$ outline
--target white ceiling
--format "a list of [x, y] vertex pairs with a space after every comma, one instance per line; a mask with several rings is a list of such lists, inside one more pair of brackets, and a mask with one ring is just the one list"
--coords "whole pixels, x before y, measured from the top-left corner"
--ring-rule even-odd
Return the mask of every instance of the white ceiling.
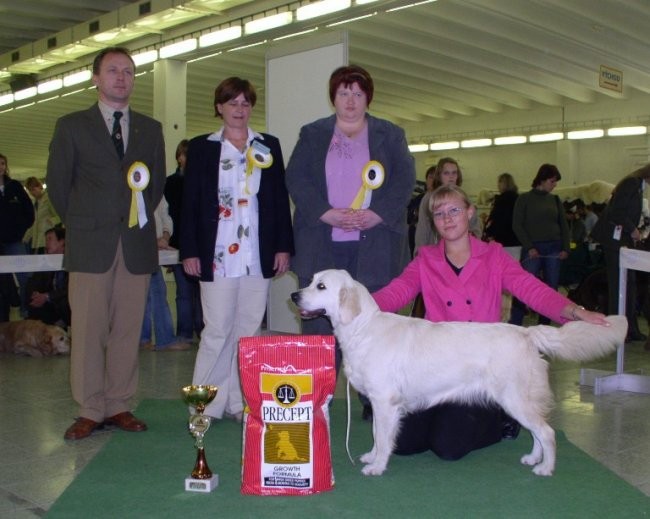
[[[538, 108], [579, 104], [594, 105], [607, 101], [634, 99], [650, 100], [650, 48], [647, 35], [650, 24], [650, 0], [442, 0], [389, 13], [384, 8], [408, 2], [376, 2], [378, 15], [327, 29], [320, 19], [304, 26], [318, 26], [320, 31], [349, 30], [350, 61], [368, 68], [375, 81], [375, 97], [370, 112], [410, 128], [417, 128], [419, 135], [440, 133], [441, 123], [469, 121], [482, 115], [515, 112], [535, 113]], [[0, 153], [7, 154], [14, 177], [43, 174], [47, 158], [47, 148], [56, 117], [88, 106], [97, 98], [93, 89], [20, 109], [0, 113]], [[216, 84], [225, 77], [236, 74], [249, 79], [258, 87], [258, 101], [251, 124], [257, 129], [264, 129], [264, 57], [272, 42], [255, 47], [222, 54], [187, 65], [187, 131], [189, 136], [213, 130], [215, 126], [211, 97]], [[133, 2], [113, 0], [0, 1], [0, 54]], [[152, 113], [152, 73], [138, 76], [131, 106], [146, 113]], [[623, 94], [599, 87], [598, 78], [601, 64], [624, 72]], [[251, 2], [244, 0], [238, 8], [256, 9], [283, 3], [272, 0]], [[199, 56], [199, 52], [182, 57], [189, 60]], [[0, 82], [0, 95], [9, 87]], [[300, 75], [296, 72], [296, 88], [300, 87]], [[155, 36], [163, 40], [168, 30]]]

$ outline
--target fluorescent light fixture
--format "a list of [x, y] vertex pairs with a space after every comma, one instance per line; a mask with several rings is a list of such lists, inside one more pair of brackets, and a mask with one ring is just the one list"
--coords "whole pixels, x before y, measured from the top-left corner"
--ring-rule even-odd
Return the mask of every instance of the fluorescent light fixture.
[[581, 130], [571, 131], [567, 132], [567, 138], [571, 140], [586, 139], [604, 137], [604, 130], [600, 129], [591, 129], [589, 130]]
[[306, 20], [327, 14], [345, 9], [351, 7], [351, 0], [323, 0], [307, 4], [300, 7], [296, 10], [296, 17], [298, 21], [302, 21]]
[[630, 126], [628, 127], [619, 127], [611, 128], [607, 130], [607, 136], [623, 136], [638, 135], [642, 135], [647, 133], [647, 126]]
[[29, 103], [24, 105], [18, 106], [15, 107], [16, 110], [26, 108], [32, 106], [33, 106], [37, 103], [34, 102]]
[[498, 137], [494, 139], [494, 145], [506, 145], [519, 144], [526, 143], [527, 140], [526, 136], [507, 136], [503, 137]]
[[197, 48], [198, 43], [196, 38], [190, 38], [185, 40], [174, 43], [164, 46], [159, 49], [159, 55], [161, 59], [165, 59], [193, 51]]
[[426, 144], [413, 144], [408, 146], [409, 150], [411, 153], [415, 153], [427, 151], [429, 150], [429, 146]]
[[242, 33], [242, 29], [241, 25], [233, 25], [233, 26], [202, 35], [199, 38], [199, 46], [201, 48], [232, 40], [241, 37]]
[[39, 104], [60, 98], [59, 94], [48, 98], [42, 99], [41, 99], [37, 101], [37, 104]]
[[85, 91], [85, 89], [83, 88], [81, 89], [80, 89], [65, 93], [61, 95], [61, 97], [65, 97], [77, 94], [78, 93]]
[[316, 28], [309, 29], [295, 33], [293, 33], [281, 36], [275, 38], [274, 37], [272, 41], [278, 41], [294, 37], [300, 36], [314, 32], [318, 30], [318, 27], [314, 27]]
[[549, 132], [551, 133], [538, 134], [530, 135], [528, 138], [529, 142], [534, 143], [543, 142], [547, 142], [561, 140], [565, 137], [563, 132]]
[[375, 2], [376, 0], [355, 0], [355, 5], [363, 5]]
[[14, 93], [14, 97], [15, 101], [20, 101], [35, 96], [37, 93], [37, 87], [30, 87], [25, 89], [17, 91]]
[[461, 148], [469, 148], [484, 147], [492, 145], [492, 139], [488, 138], [483, 138], [479, 139], [467, 139], [460, 142]]
[[37, 90], [39, 94], [42, 94], [54, 91], [63, 88], [63, 80], [59, 78], [39, 83], [37, 86]]
[[84, 71], [77, 72], [64, 77], [63, 79], [63, 83], [65, 87], [71, 86], [77, 84], [90, 80], [92, 76], [91, 70], [82, 70]]
[[132, 55], [133, 60], [136, 66], [137, 67], [146, 64], [154, 62], [158, 59], [158, 51], [154, 49], [154, 50], [147, 51], [141, 52], [137, 54]]
[[13, 103], [14, 99], [14, 94], [12, 93], [6, 93], [8, 94], [4, 94], [0, 95], [0, 106], [2, 106]]
[[436, 1], [438, 0], [425, 0], [417, 2], [397, 7], [391, 9], [387, 9], [386, 12], [393, 12], [425, 4], [431, 3]]
[[445, 142], [439, 142], [431, 143], [429, 147], [431, 151], [438, 151], [454, 149], [458, 149], [460, 146], [460, 141], [447, 141]]
[[327, 28], [332, 27], [357, 21], [374, 16], [378, 13], [376, 12], [372, 13], [371, 13], [364, 15], [359, 16], [352, 18], [343, 20], [336, 22], [331, 23], [326, 25]]
[[293, 17], [292, 12], [286, 11], [262, 18], [255, 19], [245, 23], [244, 30], [246, 34], [252, 34], [268, 30], [289, 24], [293, 21]]

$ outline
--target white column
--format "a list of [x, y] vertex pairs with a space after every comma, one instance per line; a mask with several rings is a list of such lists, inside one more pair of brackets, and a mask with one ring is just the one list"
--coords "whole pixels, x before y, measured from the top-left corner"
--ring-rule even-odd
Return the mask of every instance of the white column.
[[166, 149], [166, 156], [167, 172], [174, 172], [177, 166], [175, 155], [176, 147], [181, 140], [187, 138], [186, 131], [186, 112], [187, 66], [185, 62], [168, 59], [154, 62], [153, 116], [162, 123]]
[[[268, 132], [280, 139], [284, 158], [287, 163], [296, 143], [301, 125], [331, 114], [332, 110], [328, 94], [328, 84], [331, 73], [338, 67], [348, 63], [348, 40], [346, 32], [335, 32], [288, 42], [283, 45], [274, 46], [266, 55], [266, 116]], [[270, 330], [286, 333], [300, 333], [301, 323], [290, 305], [290, 294], [298, 288], [297, 278], [291, 273], [274, 280], [271, 284], [267, 309], [267, 325]]]

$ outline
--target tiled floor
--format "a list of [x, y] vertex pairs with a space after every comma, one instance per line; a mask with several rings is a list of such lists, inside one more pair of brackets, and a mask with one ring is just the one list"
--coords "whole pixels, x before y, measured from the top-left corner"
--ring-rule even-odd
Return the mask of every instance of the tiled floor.
[[[67, 357], [37, 359], [3, 355], [0, 359], [0, 518], [23, 518], [42, 517], [57, 498], [112, 435], [110, 431], [99, 432], [87, 439], [76, 442], [64, 442], [62, 435], [75, 416], [77, 407], [71, 398], [68, 383], [69, 363]], [[650, 395], [621, 392], [595, 397], [591, 388], [579, 386], [579, 365], [565, 363], [552, 363], [551, 380], [556, 395], [557, 405], [552, 414], [552, 426], [563, 431], [572, 442], [645, 493], [650, 496]], [[179, 399], [179, 388], [191, 382], [195, 350], [181, 352], [141, 352], [140, 387], [135, 401], [151, 398]], [[650, 375], [650, 352], [644, 352], [642, 343], [631, 343], [626, 347], [626, 371]], [[616, 362], [614, 357], [588, 366], [613, 371]], [[343, 384], [340, 380], [337, 396], [344, 398]]]

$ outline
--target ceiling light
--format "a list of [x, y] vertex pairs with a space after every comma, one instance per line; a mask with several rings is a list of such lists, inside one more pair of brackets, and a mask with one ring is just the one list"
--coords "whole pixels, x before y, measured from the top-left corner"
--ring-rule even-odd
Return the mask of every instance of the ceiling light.
[[351, 4], [351, 0], [321, 0], [321, 1], [310, 3], [298, 8], [296, 11], [296, 17], [298, 21], [302, 21], [338, 11], [348, 8]]
[[69, 75], [63, 78], [63, 83], [65, 87], [71, 86], [77, 84], [87, 81], [93, 76], [90, 70], [82, 70], [84, 71], [77, 72]]
[[355, 0], [355, 4], [358, 5], [362, 5], [372, 3], [378, 0]]
[[242, 29], [241, 25], [234, 25], [230, 27], [205, 34], [199, 37], [199, 47], [206, 47], [241, 37], [242, 33]]
[[486, 138], [479, 139], [471, 139], [460, 141], [461, 148], [469, 148], [484, 147], [492, 145], [492, 139]]
[[377, 12], [371, 13], [364, 15], [359, 16], [352, 18], [343, 20], [336, 22], [331, 23], [326, 25], [326, 27], [333, 27], [357, 21], [375, 16], [378, 13]]
[[37, 86], [37, 90], [39, 94], [42, 94], [54, 91], [63, 88], [63, 80], [59, 78], [39, 83]]
[[30, 87], [25, 89], [17, 91], [14, 93], [14, 97], [15, 101], [20, 101], [35, 96], [37, 93], [37, 87]]
[[431, 3], [436, 1], [438, 0], [424, 0], [422, 1], [416, 2], [401, 6], [395, 7], [396, 8], [387, 9], [386, 12], [393, 12], [413, 7], [425, 4]]
[[289, 24], [293, 21], [293, 16], [290, 11], [286, 11], [262, 18], [255, 19], [245, 23], [244, 29], [246, 34], [251, 34], [268, 30]]
[[33, 106], [37, 103], [34, 102], [29, 103], [24, 105], [18, 106], [15, 107], [16, 110], [26, 108], [32, 106]]
[[569, 131], [567, 134], [567, 138], [572, 140], [583, 139], [598, 138], [604, 136], [604, 130], [600, 129], [591, 129], [589, 130], [585, 130]]
[[431, 143], [429, 147], [431, 151], [438, 151], [454, 149], [458, 149], [460, 146], [460, 141], [447, 141], [445, 142], [441, 142]]
[[413, 144], [408, 146], [408, 148], [411, 153], [415, 153], [427, 151], [429, 150], [429, 146], [426, 144]]
[[550, 133], [538, 134], [530, 135], [528, 139], [530, 143], [547, 142], [561, 140], [564, 138], [563, 132], [552, 132]]
[[193, 51], [197, 48], [197, 38], [190, 38], [185, 40], [174, 43], [164, 46], [159, 49], [159, 55], [161, 59], [165, 59]]
[[527, 139], [526, 136], [508, 136], [504, 137], [498, 137], [494, 139], [494, 145], [506, 145], [519, 144], [526, 143]]
[[631, 126], [629, 127], [619, 127], [611, 128], [607, 130], [607, 136], [621, 136], [638, 135], [642, 135], [647, 133], [647, 126]]
[[132, 58], [136, 66], [137, 67], [146, 64], [154, 62], [158, 59], [158, 51], [154, 49], [155, 50], [145, 51], [137, 54], [133, 54]]
[[11, 104], [14, 100], [14, 94], [12, 93], [8, 93], [6, 94], [0, 95], [0, 106], [5, 106], [3, 105]]

